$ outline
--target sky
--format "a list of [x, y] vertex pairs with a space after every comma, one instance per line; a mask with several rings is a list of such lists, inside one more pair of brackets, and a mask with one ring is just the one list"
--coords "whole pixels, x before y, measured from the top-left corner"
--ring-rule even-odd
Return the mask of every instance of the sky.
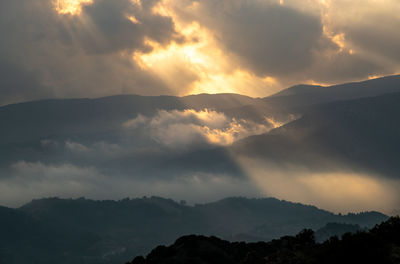
[[185, 95], [203, 93], [236, 93], [257, 97], [268, 96], [290, 86], [301, 83], [327, 85], [367, 79], [400, 72], [400, 1], [394, 0], [153, 0], [2, 0], [0, 4], [0, 32], [2, 39], [0, 46], [0, 105], [46, 98], [95, 97], [130, 93], [144, 95]]

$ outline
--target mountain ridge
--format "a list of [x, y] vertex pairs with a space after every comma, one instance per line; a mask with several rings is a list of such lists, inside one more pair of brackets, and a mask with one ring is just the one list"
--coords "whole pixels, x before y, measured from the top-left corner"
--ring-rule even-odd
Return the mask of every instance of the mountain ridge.
[[[285, 235], [295, 234], [304, 228], [319, 229], [332, 222], [355, 224], [368, 227], [387, 219], [386, 215], [373, 212], [366, 212], [357, 214], [337, 215], [313, 206], [298, 204], [272, 198], [254, 198], [232, 197], [205, 204], [186, 205], [185, 203], [159, 197], [145, 197], [132, 199], [112, 200], [92, 200], [83, 198], [75, 199], [48, 198], [35, 200], [17, 209], [0, 209], [0, 225], [9, 232], [0, 252], [0, 264], [2, 252], [7, 251], [9, 256], [18, 255], [20, 260], [12, 263], [38, 263], [49, 264], [55, 262], [64, 264], [77, 263], [80, 258], [81, 263], [122, 263], [129, 260], [134, 255], [144, 254], [157, 245], [171, 243], [181, 236], [190, 234], [217, 235], [233, 241], [247, 239], [251, 241], [263, 240], [267, 241]], [[32, 230], [29, 232], [18, 232], [18, 230]], [[37, 244], [37, 239], [43, 242]], [[23, 245], [18, 241], [24, 241]]]

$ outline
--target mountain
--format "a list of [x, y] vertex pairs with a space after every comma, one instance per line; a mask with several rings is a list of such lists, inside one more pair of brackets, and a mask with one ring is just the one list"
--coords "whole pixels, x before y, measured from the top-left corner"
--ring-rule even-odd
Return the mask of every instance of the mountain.
[[153, 115], [159, 110], [205, 109], [206, 108], [220, 110], [254, 104], [258, 100], [249, 97], [233, 94], [219, 94], [215, 95], [201, 94], [183, 97], [165, 96], [154, 96], [122, 95], [93, 99], [53, 99], [14, 104], [0, 107], [0, 117], [2, 129], [0, 131], [0, 145], [11, 143], [22, 142], [49, 137], [56, 135], [70, 135], [90, 133], [98, 133], [111, 130], [120, 129], [122, 124], [126, 121], [136, 117], [139, 113], [143, 115]]
[[365, 231], [365, 228], [361, 228], [360, 226], [356, 224], [336, 223], [328, 223], [323, 227], [315, 231], [315, 240], [318, 242], [323, 242], [334, 236], [338, 236], [340, 239], [344, 234], [349, 233], [356, 233], [361, 231]]
[[286, 162], [306, 166], [316, 169], [331, 169], [339, 164], [344, 164], [358, 171], [370, 171], [388, 176], [398, 177], [400, 170], [397, 154], [400, 147], [400, 124], [392, 119], [400, 114], [400, 92], [381, 96], [329, 103], [312, 108], [305, 112], [302, 117], [294, 121], [263, 135], [250, 137], [235, 143], [232, 147], [233, 152], [248, 156], [261, 158], [278, 164]]
[[300, 85], [294, 86], [279, 92], [269, 97], [263, 98], [263, 101], [269, 105], [281, 108], [287, 108], [296, 109], [303, 108], [308, 106], [343, 100], [350, 100], [365, 97], [373, 97], [385, 94], [400, 92], [400, 75], [389, 76], [360, 82], [356, 82], [336, 85], [326, 87], [311, 85]]
[[345, 264], [349, 263], [379, 263], [386, 264], [399, 263], [400, 259], [399, 253], [400, 247], [400, 217], [395, 217], [369, 230], [352, 234], [347, 232], [341, 239], [333, 237], [321, 244], [315, 242], [313, 230], [304, 230], [295, 236], [286, 236], [270, 242], [247, 243], [229, 242], [215, 237], [195, 236], [187, 236], [179, 238], [172, 246], [157, 246], [146, 258], [138, 256], [131, 262], [126, 264], [179, 264], [183, 263], [204, 264], [237, 264], [241, 263], [252, 264], [262, 263], [281, 264], [293, 263], [310, 264], [314, 263], [325, 264], [341, 263]]
[[96, 201], [85, 199], [66, 199], [52, 198], [35, 200], [17, 209], [0, 208], [0, 225], [2, 229], [2, 242], [0, 246], [0, 263], [95, 263], [123, 263], [133, 256], [146, 253], [159, 244], [169, 244], [181, 236], [191, 234], [216, 235], [232, 241], [266, 241], [286, 235], [295, 234], [305, 228], [319, 229], [332, 222], [355, 224], [364, 227], [370, 227], [387, 219], [385, 215], [373, 212], [368, 212], [355, 215], [338, 215], [310, 206], [282, 201], [271, 198], [261, 199], [229, 198], [211, 203], [190, 206], [167, 199], [153, 197], [149, 198], [127, 199], [117, 201]]
[[56, 135], [72, 135], [92, 133], [97, 133], [119, 129], [123, 122], [136, 117], [139, 114], [152, 116], [159, 110], [176, 110], [191, 109], [200, 110], [206, 108], [223, 112], [230, 117], [258, 120], [263, 119], [268, 116], [287, 121], [287, 114], [296, 114], [298, 109], [328, 102], [375, 96], [396, 92], [400, 92], [400, 75], [396, 75], [362, 82], [337, 85], [327, 87], [302, 85], [289, 88], [267, 98], [255, 98], [234, 94], [201, 94], [182, 97], [166, 96], [154, 96], [122, 95], [93, 99], [52, 99], [7, 105], [0, 107], [0, 117], [2, 129], [0, 131], [0, 145], [46, 138]]
[[[98, 168], [102, 171], [139, 176], [139, 174], [157, 175], [165, 171], [172, 175], [185, 168], [182, 173], [190, 174], [198, 168], [207, 173], [225, 173], [242, 174], [225, 150], [209, 151], [207, 144], [198, 144], [187, 149], [189, 153], [164, 148], [149, 136], [150, 132], [144, 129], [127, 130], [122, 128], [124, 123], [141, 115], [151, 118], [160, 110], [214, 109], [235, 120], [244, 120], [241, 126], [246, 125], [256, 129], [259, 125], [273, 127], [289, 123], [280, 130], [244, 141], [236, 146], [245, 146], [254, 154], [271, 151], [260, 155], [275, 161], [291, 159], [301, 162], [326, 154], [336, 158], [353, 161], [358, 164], [369, 164], [379, 170], [385, 170], [386, 162], [382, 157], [388, 158], [393, 166], [390, 173], [397, 173], [398, 167], [393, 154], [397, 147], [396, 134], [398, 130], [397, 122], [390, 122], [389, 117], [397, 114], [397, 95], [378, 96], [374, 99], [353, 99], [347, 102], [339, 100], [379, 95], [400, 90], [400, 76], [391, 76], [383, 78], [328, 87], [306, 86], [296, 86], [283, 91], [273, 96], [261, 99], [233, 94], [202, 94], [183, 97], [122, 95], [95, 99], [70, 99], [46, 100], [16, 104], [0, 107], [0, 155], [0, 169], [4, 174], [9, 173], [9, 167], [19, 161], [59, 164], [65, 163]], [[382, 158], [374, 160], [376, 153], [380, 152], [378, 140], [384, 140], [383, 155], [379, 154]], [[209, 156], [203, 156], [205, 151], [216, 157], [216, 162], [203, 161]], [[107, 155], [118, 148], [122, 150], [116, 157]], [[87, 153], [78, 157], [72, 149]], [[90, 152], [86, 151], [92, 146], [102, 149]], [[259, 132], [252, 132], [258, 134], [268, 132], [265, 128]], [[227, 151], [242, 149], [234, 146]], [[208, 171], [204, 163], [211, 164]], [[334, 144], [339, 145], [339, 149], [331, 146]], [[282, 132], [285, 129], [293, 132]], [[188, 163], [193, 165], [190, 169]]]

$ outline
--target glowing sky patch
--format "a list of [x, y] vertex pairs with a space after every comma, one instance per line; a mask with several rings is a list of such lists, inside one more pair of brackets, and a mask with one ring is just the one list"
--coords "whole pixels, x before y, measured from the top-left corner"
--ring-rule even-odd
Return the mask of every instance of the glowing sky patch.
[[92, 0], [55, 0], [54, 3], [55, 8], [58, 13], [61, 14], [79, 15], [81, 13], [81, 9], [83, 5], [87, 5], [92, 3], [94, 1]]
[[[149, 53], [144, 53], [136, 52], [133, 57], [142, 69], [153, 72], [163, 80], [168, 85], [170, 89], [181, 95], [205, 93], [215, 94], [216, 93], [235, 93], [246, 94], [252, 96], [266, 96], [266, 89], [271, 93], [276, 92], [279, 86], [277, 80], [271, 76], [260, 77], [247, 70], [240, 68], [238, 63], [235, 63], [231, 54], [226, 54], [219, 46], [210, 32], [205, 28], [196, 22], [188, 24], [183, 23], [176, 19], [175, 24], [178, 32], [184, 36], [187, 41], [182, 44], [175, 42], [166, 47], [149, 40], [146, 43], [154, 49]], [[158, 6], [154, 12], [160, 13], [164, 15], [168, 14], [175, 18], [174, 14], [163, 7]]]
[[[151, 37], [145, 38], [145, 44], [152, 50], [119, 51], [121, 57], [131, 57], [133, 61], [142, 71], [157, 77], [165, 86], [169, 94], [182, 96], [191, 94], [208, 93], [237, 93], [255, 97], [264, 97], [275, 93], [284, 88], [301, 83], [320, 85], [331, 85], [337, 83], [338, 76], [329, 77], [331, 70], [340, 67], [335, 64], [337, 58], [345, 58], [345, 63], [359, 63], [357, 58], [362, 57], [371, 62], [389, 66], [394, 69], [398, 68], [397, 64], [392, 62], [390, 58], [372, 53], [355, 44], [351, 37], [351, 32], [347, 32], [343, 24], [353, 20], [359, 23], [360, 12], [367, 13], [372, 11], [368, 7], [372, 7], [381, 12], [388, 12], [388, 10], [374, 1], [368, 1], [368, 5], [363, 6], [361, 10], [355, 10], [356, 4], [349, 4], [346, 12], [342, 13], [337, 10], [342, 4], [328, 0], [288, 1], [280, 0], [265, 2], [239, 0], [234, 2], [209, 0], [205, 1], [177, 0], [164, 0], [156, 1], [154, 5], [143, 5], [142, 0], [130, 0], [135, 11], [123, 12], [126, 20], [138, 27], [146, 27], [146, 18], [139, 13], [145, 11], [157, 16], [171, 19], [177, 35], [182, 36], [182, 41], [158, 42]], [[206, 22], [221, 23], [228, 23], [229, 19], [236, 20], [234, 16], [241, 13], [229, 13], [233, 10], [239, 10], [251, 7], [254, 4], [265, 10], [268, 5], [279, 5], [281, 9], [298, 10], [302, 15], [319, 17], [322, 26], [321, 45], [311, 52], [315, 53], [311, 59], [314, 64], [303, 68], [299, 68], [295, 74], [278, 74], [266, 71], [261, 74], [253, 68], [244, 60], [242, 55], [227, 48], [223, 34]], [[94, 0], [52, 0], [56, 9], [59, 14], [79, 16], [82, 11], [82, 6], [92, 4]], [[89, 18], [86, 22], [87, 34], [94, 38], [96, 43], [107, 43], [98, 29], [91, 27]], [[353, 78], [345, 77], [346, 81], [356, 81], [365, 79], [371, 76], [383, 76], [382, 72], [366, 72]], [[207, 10], [211, 6], [220, 11], [222, 16], [232, 17], [225, 21], [208, 17], [213, 10]], [[241, 44], [246, 45], [259, 41], [250, 39]], [[273, 58], [279, 66], [279, 58]], [[319, 71], [327, 77], [321, 78]], [[247, 36], [237, 36], [239, 40]], [[288, 47], [289, 51], [298, 47]], [[259, 44], [269, 46], [268, 42], [264, 43]], [[303, 34], [309, 34], [306, 29]], [[343, 67], [341, 60], [338, 64]], [[252, 49], [251, 44], [247, 49]], [[248, 31], [254, 30], [250, 27]]]

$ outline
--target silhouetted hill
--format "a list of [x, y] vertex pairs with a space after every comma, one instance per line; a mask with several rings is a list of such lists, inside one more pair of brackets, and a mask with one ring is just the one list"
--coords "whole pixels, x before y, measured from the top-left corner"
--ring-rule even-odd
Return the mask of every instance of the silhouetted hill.
[[360, 231], [365, 231], [365, 228], [362, 228], [357, 224], [333, 223], [328, 223], [323, 227], [315, 231], [315, 237], [316, 241], [321, 242], [323, 242], [330, 238], [334, 236], [338, 236], [339, 238], [343, 235], [347, 233], [356, 233]]
[[178, 264], [183, 263], [200, 264], [238, 264], [242, 263], [251, 264], [265, 263], [278, 264], [309, 264], [314, 263], [323, 264], [352, 263], [391, 264], [400, 262], [400, 217], [392, 218], [368, 231], [361, 231], [353, 234], [347, 233], [340, 239], [334, 237], [321, 244], [315, 242], [313, 230], [304, 230], [295, 236], [286, 236], [270, 242], [248, 243], [228, 242], [215, 237], [193, 236], [180, 237], [172, 246], [158, 246], [146, 258], [137, 257], [129, 264]]
[[261, 199], [229, 198], [211, 203], [190, 206], [167, 199], [153, 197], [137, 199], [126, 199], [118, 201], [96, 201], [85, 199], [64, 199], [54, 198], [35, 200], [18, 209], [0, 208], [0, 219], [2, 238], [0, 245], [0, 263], [65, 263], [123, 263], [133, 256], [146, 253], [159, 244], [169, 244], [179, 237], [190, 234], [215, 235], [234, 241], [266, 241], [286, 235], [295, 234], [305, 228], [319, 229], [331, 222], [357, 224], [363, 227], [370, 227], [387, 219], [385, 215], [371, 212], [357, 215], [338, 215], [310, 206], [282, 201], [273, 198]]

